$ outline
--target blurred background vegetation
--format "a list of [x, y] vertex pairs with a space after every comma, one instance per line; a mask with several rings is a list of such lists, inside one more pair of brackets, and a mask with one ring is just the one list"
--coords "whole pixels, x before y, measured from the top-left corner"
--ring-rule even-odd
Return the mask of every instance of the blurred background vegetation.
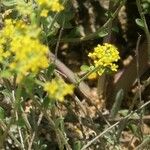
[[[40, 12], [49, 6], [39, 4], [43, 3], [51, 3], [45, 0], [0, 0], [0, 31], [3, 31], [5, 24], [5, 19], [22, 20], [28, 25], [34, 25], [42, 30], [38, 36], [35, 35], [36, 28], [30, 28], [29, 35], [35, 37], [50, 49], [47, 57], [51, 61], [47, 69], [39, 71], [36, 75], [31, 73], [25, 76], [21, 83], [16, 82], [17, 73], [9, 75], [5, 71], [7, 64], [0, 63], [0, 149], [13, 150], [13, 149], [24, 150], [58, 150], [56, 149], [65, 150], [119, 150], [134, 149], [139, 150], [146, 149], [150, 149], [150, 113], [149, 109], [150, 97], [150, 71], [149, 67], [150, 53], [150, 34], [149, 30], [150, 24], [150, 0], [63, 0], [58, 2], [65, 8], [58, 12], [49, 11], [42, 16]], [[98, 44], [104, 43], [109, 43], [115, 45], [118, 49], [121, 59], [116, 63], [119, 67], [117, 72], [106, 74], [99, 76], [96, 74], [81, 81], [92, 63], [88, 56]], [[52, 91], [55, 87], [57, 91], [54, 97], [49, 96], [43, 89], [43, 83], [50, 81], [51, 87], [48, 92], [52, 95]], [[69, 89], [73, 89], [72, 85], [74, 85], [74, 93]]]

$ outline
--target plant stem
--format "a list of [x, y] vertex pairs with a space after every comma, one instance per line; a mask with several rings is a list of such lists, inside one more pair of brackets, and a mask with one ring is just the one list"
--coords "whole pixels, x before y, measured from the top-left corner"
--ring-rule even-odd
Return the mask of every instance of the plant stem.
[[119, 121], [110, 126], [111, 127], [106, 128], [106, 130], [105, 130], [99, 134], [85, 145], [83, 146], [81, 150], [85, 150], [91, 145], [95, 142], [101, 137], [113, 128], [121, 123], [123, 122], [121, 121], [126, 121], [124, 120], [129, 119], [132, 115], [136, 113], [145, 107], [150, 104], [150, 101], [149, 101], [145, 103], [141, 106], [139, 107], [141, 108], [136, 109], [136, 110], [129, 113], [129, 114]]
[[147, 23], [146, 24], [146, 20], [143, 12], [142, 9], [141, 5], [140, 0], [136, 0], [136, 2], [140, 16], [143, 22], [144, 26], [144, 31], [146, 35], [148, 46], [148, 56], [150, 62], [150, 34]]
[[[8, 134], [10, 137], [15, 143], [17, 145], [22, 149], [22, 145], [21, 144], [18, 140], [12, 133], [13, 132], [8, 131]], [[7, 127], [4, 122], [0, 119], [0, 126], [3, 131], [6, 131], [7, 129]]]
[[77, 81], [77, 85], [81, 84], [79, 83], [81, 82], [87, 78], [88, 76], [94, 72], [95, 72], [101, 67], [99, 66], [95, 67], [95, 68], [91, 70], [80, 79]]
[[[25, 147], [23, 139], [22, 133], [19, 126], [17, 124], [18, 133], [20, 138], [21, 146], [22, 144], [22, 149], [25, 150]], [[15, 114], [16, 122], [18, 122], [19, 118], [18, 113], [18, 109], [16, 109], [15, 110]], [[16, 101], [14, 90], [12, 92], [12, 96], [14, 104], [15, 104], [17, 100]], [[20, 91], [19, 90], [19, 94], [18, 97], [20, 95]], [[17, 103], [17, 108], [18, 108], [18, 104]]]

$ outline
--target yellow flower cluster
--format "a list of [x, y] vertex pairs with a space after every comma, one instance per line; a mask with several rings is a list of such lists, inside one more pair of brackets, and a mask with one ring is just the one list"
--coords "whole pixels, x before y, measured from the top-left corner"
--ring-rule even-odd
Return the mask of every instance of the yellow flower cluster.
[[117, 49], [114, 45], [106, 43], [103, 44], [105, 45], [99, 45], [98, 43], [97, 47], [94, 48], [94, 52], [93, 53], [89, 53], [88, 56], [95, 61], [94, 62], [95, 67], [98, 67], [99, 66], [98, 74], [101, 75], [107, 70], [105, 69], [109, 69], [113, 71], [117, 71], [118, 66], [113, 62], [117, 62], [120, 58], [119, 53]]
[[40, 16], [45, 17], [47, 16], [48, 12], [48, 11], [59, 12], [63, 10], [64, 10], [64, 6], [58, 1], [60, 0], [37, 0], [37, 2], [41, 8], [44, 8], [41, 12]]
[[71, 94], [69, 95], [73, 94], [73, 92], [74, 86], [70, 84], [66, 84], [62, 79], [55, 79], [57, 78], [54, 79], [50, 82], [46, 82], [43, 86], [45, 91], [48, 93], [49, 97], [55, 99], [59, 101], [64, 101], [64, 97], [69, 94]]
[[17, 81], [20, 82], [23, 77], [30, 73], [36, 74], [42, 69], [44, 69], [48, 67], [49, 63], [47, 56], [48, 52], [48, 47], [42, 44], [38, 39], [39, 33], [40, 33], [40, 29], [36, 27], [29, 25], [26, 24], [22, 21], [14, 21], [10, 19], [6, 19], [8, 20], [5, 20], [4, 28], [0, 31], [0, 62], [2, 63], [7, 58], [9, 61], [8, 67], [10, 71], [17, 73]]
[[47, 9], [43, 9], [40, 14], [41, 17], [47, 17], [48, 15], [48, 10]]
[[64, 8], [64, 6], [58, 2], [60, 1], [58, 0], [53, 0], [53, 2], [51, 2], [50, 6], [51, 4], [51, 10], [55, 12], [59, 12], [63, 10]]

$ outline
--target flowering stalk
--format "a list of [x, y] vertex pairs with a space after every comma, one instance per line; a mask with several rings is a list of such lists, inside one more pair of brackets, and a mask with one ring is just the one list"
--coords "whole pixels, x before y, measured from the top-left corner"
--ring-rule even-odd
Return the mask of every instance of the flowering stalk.
[[[97, 47], [94, 48], [94, 52], [93, 53], [89, 53], [88, 57], [89, 56], [92, 60], [93, 58], [94, 64], [94, 68], [91, 70], [84, 76], [78, 81], [78, 84], [85, 79], [91, 74], [94, 72], [97, 72], [100, 76], [105, 73], [108, 73], [108, 71], [117, 71], [118, 65], [115, 64], [115, 62], [117, 62], [120, 58], [119, 53], [116, 47], [113, 45], [106, 43], [103, 44], [105, 45], [99, 45], [98, 43]], [[91, 67], [93, 67], [92, 65]]]

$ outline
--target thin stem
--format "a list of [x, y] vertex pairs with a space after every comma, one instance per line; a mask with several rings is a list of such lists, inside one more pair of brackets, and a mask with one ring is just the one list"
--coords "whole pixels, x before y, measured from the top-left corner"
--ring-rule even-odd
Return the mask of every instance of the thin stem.
[[84, 146], [83, 146], [81, 150], [85, 150], [91, 145], [95, 142], [101, 137], [113, 128], [119, 124], [123, 121], [129, 118], [135, 113], [137, 113], [137, 112], [145, 107], [150, 104], [150, 101], [149, 101], [145, 103], [137, 109], [135, 111], [131, 112], [125, 117], [119, 121], [109, 127], [105, 130], [90, 141]]
[[64, 136], [64, 135], [60, 129], [56, 128], [55, 123], [51, 118], [48, 111], [44, 111], [46, 112], [44, 113], [46, 118], [48, 119], [50, 125], [55, 132], [57, 136], [57, 140], [61, 143], [64, 143], [67, 149], [67, 150], [71, 150], [71, 148], [67, 141], [67, 140]]
[[146, 36], [148, 44], [148, 52], [149, 62], [150, 60], [150, 34], [147, 23], [146, 24], [146, 20], [141, 6], [140, 0], [136, 0], [136, 2], [140, 16], [142, 20], [144, 25], [144, 29]]
[[99, 66], [95, 67], [95, 68], [91, 70], [87, 73], [80, 79], [78, 80], [77, 85], [81, 84], [79, 83], [81, 82], [87, 78], [88, 76], [94, 72], [98, 71], [100, 67], [101, 66]]
[[63, 23], [62, 27], [61, 27], [58, 38], [56, 45], [55, 51], [55, 55], [54, 64], [56, 63], [57, 59], [58, 51], [61, 38], [64, 26], [65, 21], [64, 19]]
[[[25, 150], [24, 142], [23, 139], [21, 131], [19, 126], [17, 125], [18, 132], [19, 134], [20, 140], [22, 147], [23, 150]], [[18, 118], [18, 114], [17, 110], [19, 109], [15, 109], [16, 122], [17, 121], [18, 123], [19, 116]], [[14, 91], [13, 89], [12, 94], [13, 101], [15, 104], [16, 100]], [[20, 95], [20, 92], [19, 93]]]
[[40, 113], [37, 124], [36, 129], [33, 133], [31, 139], [30, 144], [29, 142], [28, 150], [32, 150], [32, 146], [37, 132], [38, 130], [38, 126], [39, 126], [41, 122], [43, 117], [43, 113], [41, 111], [41, 115]]
[[[139, 51], [139, 46], [141, 38], [140, 35], [139, 37], [136, 44], [136, 67], [137, 71], [136, 69], [137, 74], [138, 86], [139, 90], [138, 93], [138, 97], [140, 97], [140, 101], [142, 101], [141, 98], [141, 87], [140, 82], [139, 67], [139, 54], [138, 49]], [[128, 118], [127, 118], [121, 123], [123, 124], [120, 124], [119, 133], [118, 131], [118, 136], [119, 138], [121, 134], [125, 127], [127, 123]], [[127, 114], [130, 114], [132, 111], [134, 107], [137, 100], [136, 98], [133, 98], [132, 103], [130, 106]], [[142, 115], [140, 118], [142, 119]]]
[[[22, 148], [22, 145], [21, 144], [13, 134], [9, 131], [8, 130], [8, 134], [10, 137], [16, 144], [17, 145], [21, 148]], [[0, 126], [3, 131], [6, 131], [7, 129], [7, 127], [4, 122], [0, 119]]]
[[[142, 105], [142, 91], [141, 87], [142, 89], [140, 81], [139, 66], [139, 47], [141, 39], [141, 35], [139, 35], [136, 48], [136, 64], [137, 68], [136, 66], [137, 70], [137, 77], [138, 87], [138, 91], [139, 97], [140, 105]], [[143, 123], [143, 112], [142, 109], [139, 115], [140, 117], [140, 122], [141, 128], [142, 130], [143, 125], [142, 127]]]
[[141, 39], [141, 35], [139, 35], [136, 47], [136, 64], [137, 74], [137, 78], [138, 86], [139, 94], [140, 104], [142, 102], [141, 91], [140, 77], [139, 72], [139, 46]]
[[146, 149], [146, 145], [147, 147], [150, 143], [150, 136], [148, 135], [141, 144], [136, 147], [135, 150], [139, 150]]

